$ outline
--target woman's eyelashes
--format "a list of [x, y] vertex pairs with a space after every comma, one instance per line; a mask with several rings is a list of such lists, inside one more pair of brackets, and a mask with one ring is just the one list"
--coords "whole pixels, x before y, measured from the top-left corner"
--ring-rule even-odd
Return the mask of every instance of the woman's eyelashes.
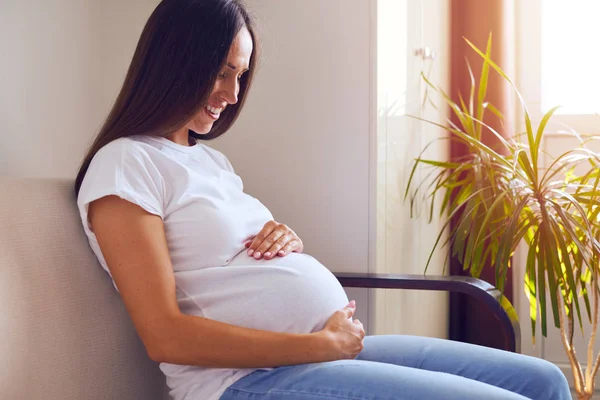
[[[225, 72], [218, 74], [219, 79], [227, 79], [229, 77], [229, 73]], [[240, 82], [245, 74], [246, 73], [244, 73], [237, 75], [237, 80]]]

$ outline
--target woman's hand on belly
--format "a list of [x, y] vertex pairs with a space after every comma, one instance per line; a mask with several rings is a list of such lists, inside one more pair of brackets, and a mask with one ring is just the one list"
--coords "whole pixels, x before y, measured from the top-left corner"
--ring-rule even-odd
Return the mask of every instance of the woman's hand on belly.
[[248, 250], [248, 255], [258, 260], [262, 258], [271, 259], [277, 256], [283, 257], [293, 252], [301, 253], [303, 250], [303, 243], [293, 230], [284, 224], [281, 224], [274, 221], [269, 221], [257, 235], [246, 243]]
[[322, 330], [316, 333], [330, 342], [327, 348], [330, 352], [326, 357], [328, 361], [333, 361], [343, 359], [355, 359], [362, 350], [365, 333], [363, 325], [358, 319], [352, 320], [355, 310], [355, 302], [351, 301], [347, 306], [342, 309], [335, 312], [327, 322]]

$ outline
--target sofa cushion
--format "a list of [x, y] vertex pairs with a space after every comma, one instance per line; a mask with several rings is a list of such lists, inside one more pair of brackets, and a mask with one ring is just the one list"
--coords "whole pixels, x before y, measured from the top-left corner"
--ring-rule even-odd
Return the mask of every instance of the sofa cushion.
[[0, 178], [0, 364], [0, 394], [3, 399], [89, 400], [124, 399], [163, 400], [168, 398], [164, 379], [157, 365], [149, 359], [108, 276], [99, 265], [89, 247], [82, 229], [70, 180]]

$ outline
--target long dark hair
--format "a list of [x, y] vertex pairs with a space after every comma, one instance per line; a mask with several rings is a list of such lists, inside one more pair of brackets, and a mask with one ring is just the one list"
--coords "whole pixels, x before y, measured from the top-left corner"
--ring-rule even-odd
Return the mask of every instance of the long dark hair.
[[223, 134], [233, 125], [241, 110], [252, 81], [257, 61], [259, 44], [252, 18], [241, 0], [162, 0], [149, 19], [142, 33], [120, 93], [102, 128], [88, 151], [79, 170], [74, 187], [77, 196], [92, 159], [101, 148], [119, 138], [137, 135], [166, 136], [182, 128], [206, 103], [211, 93], [219, 71], [225, 63], [230, 48], [238, 32], [245, 26], [249, 31], [255, 44], [248, 72], [242, 76], [237, 103], [226, 108], [209, 133], [201, 135], [189, 132], [190, 137], [202, 140], [212, 140]]

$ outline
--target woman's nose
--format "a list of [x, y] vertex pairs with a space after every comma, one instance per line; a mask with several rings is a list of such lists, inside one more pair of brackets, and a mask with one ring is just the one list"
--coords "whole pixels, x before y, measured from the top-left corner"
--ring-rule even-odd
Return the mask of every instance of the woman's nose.
[[237, 103], [238, 101], [239, 88], [239, 84], [237, 81], [236, 83], [232, 85], [228, 85], [228, 87], [224, 90], [222, 95], [224, 99], [228, 104], [232, 105]]

